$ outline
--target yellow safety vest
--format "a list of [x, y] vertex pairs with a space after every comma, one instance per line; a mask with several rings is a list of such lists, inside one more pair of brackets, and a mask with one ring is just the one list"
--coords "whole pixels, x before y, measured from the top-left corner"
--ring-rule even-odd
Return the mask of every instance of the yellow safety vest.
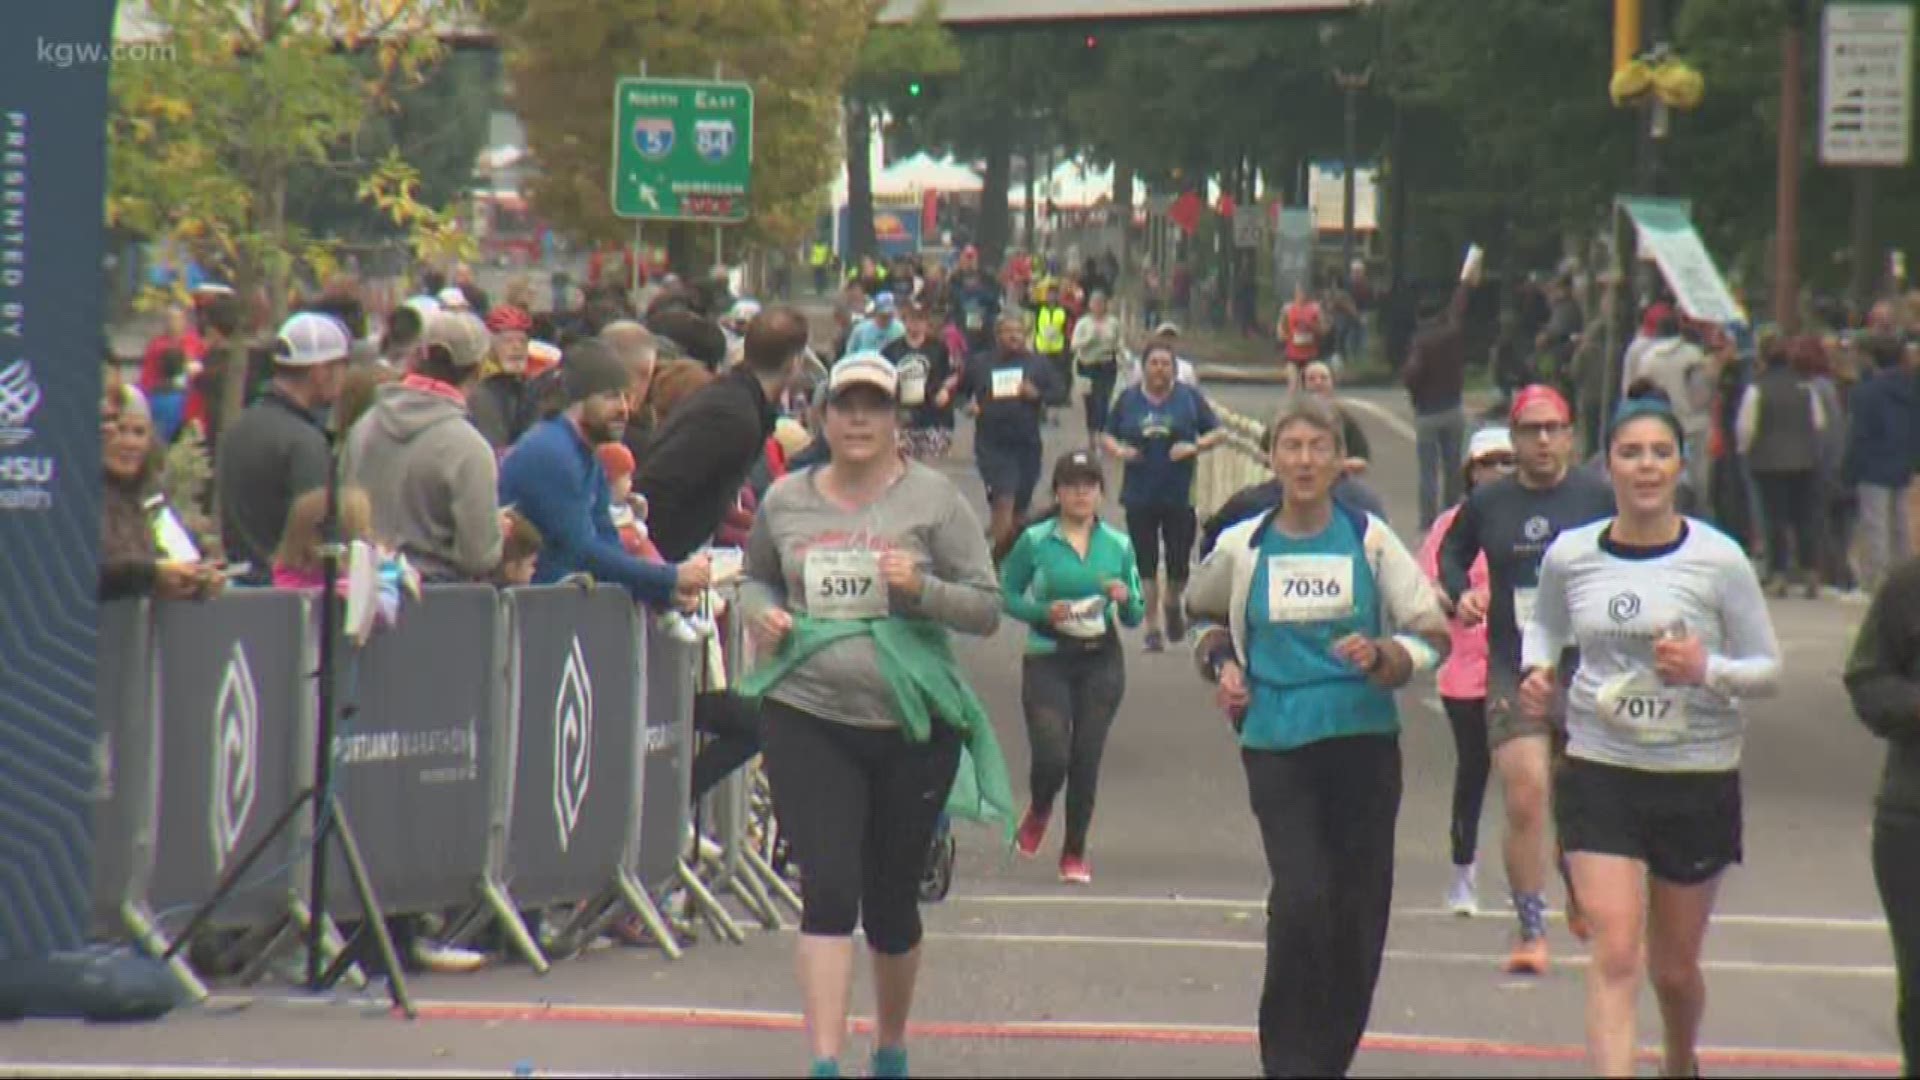
[[829, 262], [831, 255], [831, 249], [826, 243], [815, 243], [811, 252], [811, 264], [815, 267], [825, 267]]
[[1062, 307], [1048, 305], [1038, 311], [1033, 339], [1033, 346], [1036, 352], [1045, 355], [1054, 355], [1064, 352], [1067, 345], [1065, 331], [1067, 313]]

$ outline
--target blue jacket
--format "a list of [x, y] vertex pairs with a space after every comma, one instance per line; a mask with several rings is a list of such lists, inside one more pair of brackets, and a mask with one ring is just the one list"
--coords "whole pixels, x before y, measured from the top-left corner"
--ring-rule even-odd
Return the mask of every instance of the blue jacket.
[[637, 559], [626, 553], [611, 518], [609, 482], [590, 445], [564, 415], [535, 425], [517, 442], [501, 464], [499, 488], [501, 505], [514, 507], [538, 529], [544, 540], [533, 580], [538, 584], [553, 584], [574, 573], [588, 573], [598, 582], [624, 586], [636, 600], [661, 607], [671, 604], [676, 593], [677, 571], [673, 566]]
[[1913, 475], [1916, 444], [1915, 416], [1915, 375], [1903, 366], [1882, 368], [1856, 386], [1848, 397], [1850, 428], [1842, 475], [1849, 484], [1868, 483], [1879, 487], [1904, 488]]

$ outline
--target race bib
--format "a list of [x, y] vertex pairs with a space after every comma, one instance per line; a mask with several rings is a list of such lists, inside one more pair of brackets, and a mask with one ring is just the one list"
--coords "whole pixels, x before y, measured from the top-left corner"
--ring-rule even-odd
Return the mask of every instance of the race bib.
[[804, 582], [807, 593], [807, 612], [814, 617], [829, 620], [848, 620], [881, 618], [887, 616], [889, 609], [887, 588], [879, 569], [879, 553], [865, 550], [816, 549], [808, 552], [804, 567]]
[[1526, 627], [1531, 621], [1537, 598], [1537, 588], [1530, 587], [1513, 589], [1513, 608], [1516, 629], [1523, 633]]
[[923, 405], [926, 399], [926, 390], [928, 379], [928, 365], [925, 359], [916, 355], [907, 359], [899, 367], [899, 399], [901, 404], [910, 407]]
[[977, 333], [983, 331], [985, 327], [985, 312], [979, 308], [969, 306], [965, 312], [965, 328], [970, 333]]
[[1311, 331], [1303, 330], [1295, 330], [1292, 335], [1292, 343], [1297, 346], [1307, 347], [1315, 344], [1315, 336]]
[[993, 370], [991, 381], [991, 395], [994, 400], [1003, 400], [1017, 398], [1025, 378], [1025, 370], [1021, 368], [1000, 368]]
[[1268, 620], [1277, 623], [1292, 623], [1326, 621], [1350, 616], [1354, 610], [1352, 561], [1350, 557], [1334, 555], [1281, 555], [1268, 558]]
[[1687, 727], [1686, 689], [1666, 686], [1652, 675], [1629, 675], [1612, 681], [1601, 688], [1596, 697], [1596, 707], [1605, 721], [1625, 731], [1640, 742], [1667, 742], [1679, 738]]
[[1105, 634], [1107, 629], [1107, 610], [1108, 602], [1105, 597], [1093, 597], [1069, 603], [1069, 619], [1057, 627], [1060, 633], [1077, 638], [1096, 638]]

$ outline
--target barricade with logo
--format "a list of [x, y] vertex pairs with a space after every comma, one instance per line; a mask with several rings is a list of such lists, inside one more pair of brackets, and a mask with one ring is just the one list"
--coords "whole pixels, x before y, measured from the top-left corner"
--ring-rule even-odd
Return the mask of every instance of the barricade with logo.
[[[314, 715], [306, 597], [290, 592], [237, 590], [210, 601], [155, 604], [151, 623], [159, 736], [156, 830], [149, 872], [142, 875], [147, 909], [166, 917], [189, 910], [213, 893], [230, 860], [250, 849], [305, 786], [312, 771]], [[311, 828], [298, 820], [245, 885], [220, 907], [212, 926], [243, 929], [269, 926], [276, 937], [291, 922], [303, 923], [307, 915], [295, 866], [301, 865]]]
[[[429, 587], [394, 626], [378, 629], [363, 648], [340, 645], [339, 698], [345, 708], [335, 740], [334, 789], [357, 821], [372, 823], [358, 838], [362, 857], [389, 914], [426, 912], [478, 899], [492, 863], [495, 836], [505, 834], [504, 800], [497, 800], [497, 775], [512, 759], [492, 752], [507, 714], [506, 629], [498, 592], [486, 584]], [[330, 909], [351, 910], [359, 903], [349, 880], [334, 878], [328, 899]]]
[[[641, 805], [639, 754], [642, 707], [636, 610], [624, 590], [564, 586], [514, 590], [505, 597], [510, 626], [515, 748], [504, 865], [495, 884], [501, 894], [522, 908], [536, 908], [597, 896], [618, 885]], [[544, 971], [545, 961], [536, 948], [526, 958]], [[531, 941], [515, 942], [525, 954]]]

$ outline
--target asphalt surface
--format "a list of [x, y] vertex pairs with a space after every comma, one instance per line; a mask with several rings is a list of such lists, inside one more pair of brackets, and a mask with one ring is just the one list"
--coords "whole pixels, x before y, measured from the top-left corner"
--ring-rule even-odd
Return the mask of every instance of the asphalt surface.
[[[929, 934], [912, 1057], [920, 1075], [1250, 1075], [1258, 1069], [1252, 1024], [1263, 965], [1261, 902], [1266, 876], [1233, 742], [1182, 650], [1149, 656], [1128, 640], [1129, 694], [1109, 745], [1091, 847], [1092, 887], [1056, 883], [1057, 831], [1039, 860], [1013, 861], [984, 829], [960, 826], [961, 864], [952, 897], [926, 909]], [[228, 995], [150, 1026], [110, 1027], [43, 1021], [0, 1027], [0, 1072], [134, 1075], [172, 1069], [478, 1072], [793, 1075], [805, 1066], [788, 932], [752, 932], [742, 947], [702, 940], [677, 964], [650, 950], [605, 948], [537, 978], [521, 966], [413, 981], [428, 1017], [413, 1023], [390, 1018], [378, 998], [347, 995], [317, 999], [274, 988]], [[1891, 956], [1868, 865], [1869, 804], [1881, 750], [1850, 715], [1837, 673], [1864, 608], [1830, 600], [1773, 603], [1789, 671], [1779, 697], [1751, 704], [1746, 764], [1746, 865], [1729, 874], [1706, 951], [1710, 1000], [1701, 1059], [1709, 1075], [1896, 1075]], [[1482, 827], [1481, 917], [1460, 919], [1439, 911], [1449, 873], [1445, 831], [1454, 751], [1430, 681], [1402, 695], [1406, 791], [1399, 821], [1397, 888], [1389, 951], [1356, 1075], [1581, 1075], [1583, 957], [1556, 921], [1552, 970], [1543, 978], [1510, 978], [1499, 971], [1511, 928], [1498, 859], [1500, 799], [1490, 792]], [[1349, 400], [1375, 448], [1372, 476], [1404, 538], [1416, 540], [1412, 450], [1402, 395], [1365, 393]], [[1011, 627], [992, 640], [967, 642], [963, 656], [995, 716], [1022, 797], [1027, 755], [1018, 699], [1019, 633]], [[1277, 390], [1240, 384], [1215, 389], [1219, 401], [1253, 416], [1271, 412]], [[979, 507], [964, 439], [949, 469]], [[1658, 1044], [1658, 1011], [1648, 993], [1641, 1008], [1641, 1043]], [[870, 1040], [857, 1034], [845, 1058], [851, 1074], [862, 1072]], [[856, 991], [856, 1014], [871, 1015], [866, 974]]]

